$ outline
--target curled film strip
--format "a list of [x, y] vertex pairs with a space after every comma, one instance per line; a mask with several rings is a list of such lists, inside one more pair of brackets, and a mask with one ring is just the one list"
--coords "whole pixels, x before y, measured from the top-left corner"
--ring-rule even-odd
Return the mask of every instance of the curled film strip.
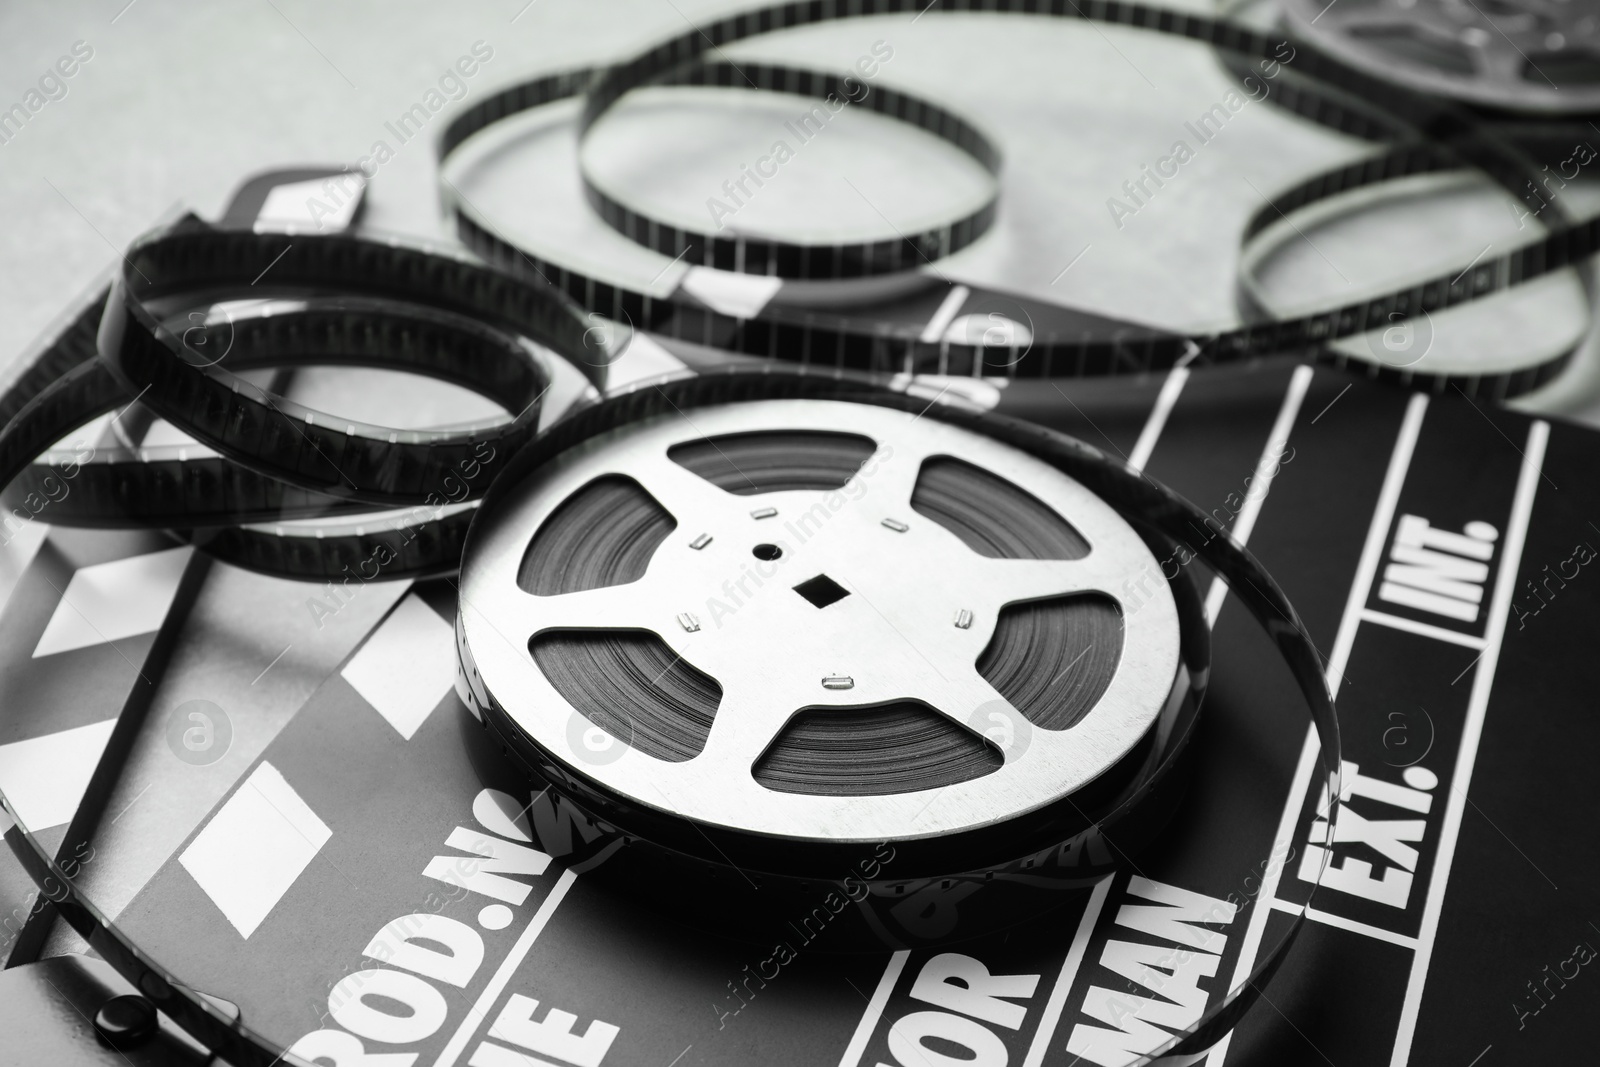
[[[1318, 4], [1225, 4], [1227, 12], [1277, 22], [1337, 78], [1321, 85], [1286, 67], [1267, 101], [1273, 106], [1333, 130], [1384, 146], [1378, 153], [1300, 180], [1254, 211], [1243, 231], [1236, 292], [1238, 313], [1245, 322], [1265, 322], [1293, 313], [1263, 280], [1262, 267], [1288, 239], [1331, 218], [1347, 217], [1413, 193], [1416, 189], [1499, 188], [1519, 231], [1530, 224], [1536, 233], [1571, 229], [1581, 224], [1562, 189], [1593, 153], [1586, 79], [1600, 78], [1600, 64], [1580, 71], [1600, 42], [1593, 18], [1540, 0], [1514, 0], [1490, 13], [1464, 5], [1377, 1], [1323, 22]], [[1478, 107], [1430, 80], [1436, 55], [1387, 53], [1379, 46], [1357, 63], [1338, 42], [1373, 26], [1390, 38], [1440, 37], [1452, 47], [1492, 56], [1502, 76], [1510, 75], [1506, 63], [1534, 29], [1550, 39], [1515, 59], [1524, 82], [1537, 77], [1531, 57], [1551, 50], [1566, 57], [1561, 89], [1550, 83], [1532, 88], [1550, 111], [1528, 110], [1498, 81], [1470, 82], [1499, 106]], [[1592, 261], [1582, 260], [1570, 267], [1583, 322], [1577, 338], [1527, 338], [1514, 351], [1486, 352], [1464, 361], [1451, 383], [1469, 394], [1482, 391], [1498, 399], [1521, 395], [1555, 378], [1575, 354], [1594, 312], [1595, 276]], [[1353, 338], [1334, 343], [1334, 353], [1376, 356], [1379, 376], [1406, 381], [1415, 377], [1430, 348], [1436, 324], [1404, 311], [1390, 313], [1391, 329], [1359, 348]], [[1257, 74], [1242, 57], [1219, 51], [1218, 60], [1248, 91]], [[1485, 27], [1502, 23], [1514, 34], [1487, 40]], [[1396, 115], [1429, 115], [1436, 116], [1419, 124], [1397, 120]]]
[[[480, 493], [488, 471], [538, 423], [526, 400], [538, 372], [510, 356], [520, 336], [539, 340], [598, 382], [609, 355], [593, 314], [732, 351], [844, 369], [1064, 376], [1143, 372], [1186, 360], [1227, 360], [1290, 352], [1349, 362], [1327, 341], [1405, 322], [1416, 314], [1477, 299], [1583, 261], [1600, 239], [1599, 221], [1565, 225], [1519, 250], [1363, 303], [1282, 321], [1253, 273], [1277, 219], [1406, 177], [1477, 166], [1508, 187], [1531, 166], [1445, 104], [1412, 97], [1388, 112], [1361, 101], [1365, 75], [1297, 57], [1292, 44], [1230, 23], [1121, 4], [999, 4], [992, 10], [1088, 18], [1211, 42], [1236, 61], [1293, 54], [1279, 101], [1313, 120], [1391, 146], [1372, 157], [1304, 180], [1257, 210], [1247, 225], [1238, 299], [1246, 326], [1210, 336], [1035, 336], [1024, 349], [931, 341], [870, 319], [870, 309], [841, 314], [774, 306], [745, 321], [683, 299], [661, 300], [541, 261], [497, 236], [447, 181], [445, 195], [464, 241], [504, 271], [361, 240], [211, 230], [194, 220], [136, 246], [124, 267], [117, 312], [137, 325], [123, 332], [110, 369], [158, 414], [205, 400], [207, 412], [237, 423], [201, 425], [197, 436], [220, 455], [139, 456], [84, 467], [84, 489], [56, 520], [68, 524], [184, 527], [213, 554], [245, 567], [311, 579], [336, 577], [378, 558], [394, 576], [453, 570], [469, 515], [459, 506]], [[462, 113], [441, 139], [441, 162], [476, 133], [512, 114], [585, 93], [585, 132], [628, 92], [644, 84], [712, 84], [847, 97], [942, 136], [995, 172], [1000, 152], [977, 128], [945, 108], [887, 88], [864, 94], [861, 82], [774, 65], [741, 66], [753, 85], [726, 63], [700, 63], [708, 46], [810, 21], [920, 9], [906, 3], [787, 4], [751, 12], [676, 38], [603, 74], [581, 70], [511, 87]], [[302, 303], [248, 315], [230, 340], [229, 368], [276, 362], [382, 363], [460, 383], [505, 405], [522, 421], [450, 435], [402, 434], [303, 411], [242, 382], [188, 342], [196, 315], [214, 314], [217, 300], [252, 290], [263, 275]], [[969, 244], [993, 221], [995, 198], [924, 240], [816, 248], [685, 233], [632, 212], [585, 177], [586, 191], [606, 220], [650, 247], [730, 270], [855, 281]], [[1404, 383], [1514, 396], [1558, 373], [1570, 352], [1483, 375], [1434, 374], [1412, 362], [1368, 369]], [[97, 314], [89, 309], [30, 366], [7, 399], [8, 416], [90, 355]], [[32, 410], [29, 441], [81, 415], [114, 403], [111, 387], [90, 371]], [[431, 355], [390, 358], [376, 338], [394, 332], [433, 336]], [[502, 348], [493, 372], [447, 357], [440, 348], [455, 335], [469, 351]], [[556, 308], [547, 280], [591, 312], [588, 323], [565, 309], [540, 322], [534, 307]], [[9, 502], [48, 490], [47, 464], [12, 486]], [[370, 514], [385, 506], [413, 508], [409, 514]], [[394, 310], [396, 302], [426, 307], [426, 313]]]
[[[66, 372], [44, 385], [44, 375], [25, 374], [6, 401], [16, 412], [0, 450], [38, 455], [73, 429], [133, 398], [207, 445], [153, 462], [138, 456], [79, 466], [45, 463], [25, 471], [0, 501], [49, 492], [48, 479], [68, 477], [82, 485], [53, 520], [73, 525], [196, 529], [192, 539], [219, 558], [253, 569], [310, 579], [336, 577], [351, 567], [378, 558], [387, 577], [455, 570], [469, 512], [460, 506], [480, 496], [495, 473], [536, 430], [549, 375], [531, 341], [600, 377], [604, 364], [592, 355], [596, 337], [565, 299], [545, 288], [449, 255], [370, 238], [267, 235], [213, 228], [192, 220], [132, 248], [98, 325], [101, 360], [85, 351], [86, 316], [73, 322], [35, 365]], [[260, 366], [375, 365], [454, 382], [506, 408], [503, 419], [437, 431], [398, 430], [337, 419], [278, 398], [238, 375]], [[186, 312], [253, 289], [266, 277], [281, 300], [229, 317], [225, 358], [195, 342]], [[405, 513], [345, 524], [282, 525], [285, 520], [357, 514], [404, 507]]]
[[[924, 411], [930, 422], [994, 440], [996, 448], [1020, 450], [1110, 504], [1154, 546], [1199, 544], [1188, 552], [1233, 582], [1287, 659], [1312, 708], [1330, 774], [1338, 767], [1337, 726], [1315, 651], [1280, 590], [1245, 551], [1224, 538], [1206, 537], [1208, 517], [1155, 483], [1069, 438], [1027, 424], [950, 409], [928, 409], [925, 402], [832, 374], [731, 370], [638, 389], [578, 412], [524, 446], [498, 480], [486, 506], [515, 493], [524, 476], [634, 422], [681, 413], [767, 400], [868, 404], [911, 423]], [[918, 873], [1025, 883], [1037, 879], [1025, 852], [1053, 839], [1116, 832], [1118, 846], [1160, 827], [1159, 799], [1169, 799], [1172, 774], [1195, 720], [1196, 702], [1188, 698], [1162, 704], [1153, 740], [1130, 749], [1131, 761], [1110, 776], [1109, 795], [1085, 794], [1084, 805], [1024, 820], [1009, 833], [958, 835], [953, 860], [950, 841], [907, 842]], [[86, 901], [23, 826], [9, 826], [7, 834], [31, 874], [44, 886], [64, 917], [94, 948], [189, 1033], [231, 1062], [267, 1064], [284, 1056], [282, 1050], [189, 990], [128, 941]], [[970, 474], [957, 474], [950, 484], [930, 487], [921, 510], [967, 530], [967, 537], [998, 552], [1035, 552], [1058, 533], [1042, 518], [1004, 531], [951, 503], [950, 494], [971, 491]], [[1260, 982], [1274, 970], [1293, 940], [1297, 924], [1252, 976], [1192, 1030], [1180, 1035], [1157, 1057], [1180, 1056], [1208, 1047], [1231, 1027], [1255, 999]], [[561, 782], [580, 803], [596, 807], [600, 818], [636, 828], [666, 852], [675, 852], [685, 839], [681, 828], [673, 834], [659, 815], [586, 784], [568, 768]], [[1173, 596], [1186, 607], [1185, 672], [1173, 691], [1195, 696], [1205, 670], [1203, 635], [1194, 646], [1197, 604], [1180, 573]], [[1081, 619], [1028, 635], [1012, 652], [1037, 650], [1040, 640], [1069, 642], [1105, 630], [1105, 622]], [[812, 456], [778, 463], [774, 484], [806, 483], [819, 463], [838, 474], [838, 456]], [[496, 735], [527, 752], [537, 751], [486, 703], [473, 700]], [[778, 786], [795, 786], [792, 754], [776, 761], [769, 776]], [[31, 457], [13, 443], [3, 454], [8, 478], [25, 469]], [[1115, 864], [1088, 864], [1070, 873], [1083, 880], [1103, 874]], [[469, 687], [484, 684], [474, 662], [465, 663]], [[717, 465], [702, 452], [696, 462], [714, 478]], [[536, 561], [527, 581], [545, 582], [544, 564]], [[587, 580], [557, 574], [557, 583]], [[735, 836], [718, 841], [723, 848], [735, 845]]]
[[[663, 412], [662, 399], [688, 407], [762, 399], [865, 402], [904, 410], [912, 402], [850, 381], [841, 370], [930, 371], [1044, 376], [1149, 371], [1195, 355], [1218, 361], [1307, 350], [1403, 316], [1471, 300], [1579, 262], [1596, 247], [1595, 223], [1565, 226], [1505, 256], [1364, 303], [1197, 337], [1039, 338], [1027, 352], [925, 342], [855, 320], [778, 308], [746, 320], [633, 292], [542, 262], [497, 237], [463, 202], [451, 203], [464, 241], [503, 270], [373, 240], [253, 234], [186, 223], [135, 246], [102, 318], [88, 313], [76, 320], [0, 401], [11, 420], [0, 437], [0, 468], [13, 494], [39, 474], [32, 461], [70, 429], [135, 397], [218, 453], [161, 465], [132, 459], [95, 472], [71, 519], [87, 525], [181, 526], [220, 558], [275, 573], [320, 579], [381, 553], [394, 561], [385, 575], [431, 573], [458, 565], [469, 513], [445, 510], [481, 495], [493, 474], [509, 466], [507, 483], [598, 433]], [[622, 395], [536, 438], [531, 415], [546, 380], [524, 341], [530, 339], [603, 377], [585, 321], [568, 299], [517, 275], [529, 262], [582, 307], [667, 334], [812, 365], [810, 373], [721, 374]], [[506, 419], [451, 431], [419, 433], [334, 421], [279, 400], [231, 373], [260, 365], [379, 362], [463, 384], [507, 406]], [[660, 228], [590, 184], [589, 194], [604, 218], [652, 245], [699, 253], [705, 265], [810, 280], [846, 279], [899, 269], [934, 250], [944, 254], [976, 239], [993, 219], [993, 203], [918, 240], [800, 252], [773, 242], [663, 239]], [[282, 1053], [178, 984], [101, 917], [21, 826], [6, 834], [71, 924], [108, 960], [203, 1043], [237, 1063], [270, 1063]], [[1076, 480], [1157, 541], [1190, 544], [1205, 517], [1159, 487], [1067, 438], [1021, 424], [942, 409], [934, 418], [1014, 447]], [[515, 87], [466, 112], [446, 133], [443, 155], [506, 114], [587, 92], [585, 130], [629, 90], [647, 84], [719, 84], [726, 71], [696, 62], [706, 48], [689, 34], [595, 77], [581, 71]], [[1243, 550], [1222, 539], [1206, 539], [1193, 553], [1226, 576], [1284, 653], [1312, 709], [1330, 776], [1338, 767], [1337, 727], [1314, 650], [1280, 591]], [[1187, 37], [1245, 56], [1269, 60], [1281, 42], [1230, 24], [1130, 5], [953, 4], [953, 8], [1082, 16]], [[180, 329], [189, 308], [214, 304], [265, 275], [292, 305], [245, 318], [229, 371], [185, 348]], [[718, 45], [761, 32], [834, 17], [920, 10], [918, 4], [784, 4], [706, 27], [706, 41]], [[1159, 1056], [1178, 1058], [1203, 1050], [1237, 1021], [1292, 942], [1299, 921], [1245, 984]], [[1463, 158], [1498, 159], [1433, 109], [1404, 115], [1441, 146], [1375, 170], [1458, 166]], [[879, 91], [876, 106], [919, 118], [993, 169], [998, 156], [976, 127], [909, 95]], [[1165, 755], [1144, 762], [1088, 829], [1134, 814], [1167, 779]], [[247, 520], [355, 515], [396, 505], [428, 511], [347, 532], [237, 524]], [[770, 65], [757, 70], [765, 88], [820, 94], [848, 87], [840, 80]], [[773, 783], [797, 787], [814, 771], [776, 757], [765, 772]], [[1363, 172], [1298, 192], [1305, 204], [1369, 180]], [[616, 802], [570, 775], [569, 787], [592, 805]], [[970, 759], [931, 740], [930, 766]], [[1484, 387], [1511, 393], [1528, 383], [1508, 376]], [[1054, 641], [1062, 631], [1045, 626], [1031, 641]], [[466, 486], [457, 498], [444, 479]], [[828, 749], [822, 732], [807, 742]]]
[[[1119, 331], [1111, 336], [1043, 333], [999, 346], [922, 339], [918, 329], [890, 326], [858, 308], [837, 312], [773, 302], [753, 317], [724, 314], [681, 292], [664, 299], [595, 277], [512, 242], [446, 180], [440, 193], [463, 242], [493, 263], [546, 278], [592, 312], [667, 336], [749, 355], [873, 372], [1055, 377], [1141, 373], [1168, 369], [1182, 359], [1222, 362], [1279, 354], [1311, 355], [1345, 364], [1349, 358], [1326, 344], [1501, 292], [1581, 262], [1600, 247], [1600, 220], [1559, 224], [1544, 237], [1369, 298], [1284, 319], [1263, 313], [1239, 328], [1186, 336], [1152, 328]], [[826, 98], [840, 93], [951, 142], [994, 172], [992, 147], [971, 124], [905, 93], [854, 91], [845, 77], [754, 63], [738, 80], [727, 64], [703, 62], [708, 52], [760, 34], [834, 19], [900, 13], [935, 14], [970, 11], [1083, 19], [1167, 34], [1208, 44], [1238, 61], [1296, 73], [1297, 110], [1364, 138], [1426, 142], [1429, 148], [1385, 150], [1375, 160], [1296, 185], [1287, 199], [1270, 201], [1254, 216], [1246, 241], [1270, 221], [1340, 194], [1429, 169], [1477, 169], [1504, 185], [1538, 168], [1448, 102], [1404, 94], [1386, 100], [1382, 113], [1362, 103], [1363, 96], [1383, 95], [1383, 84], [1370, 76], [1239, 24], [1130, 3], [1003, 0], [987, 3], [928, 4], [903, 0], [779, 4], [707, 23], [604, 70], [564, 72], [508, 87], [462, 112], [440, 138], [441, 167], [475, 135], [512, 116], [581, 96], [580, 143], [614, 105], [638, 87], [678, 84], [713, 84]], [[994, 200], [939, 227], [881, 242], [799, 245], [743, 234], [727, 237], [678, 228], [628, 206], [583, 170], [584, 193], [604, 222], [640, 245], [703, 267], [804, 282], [859, 278], [930, 264], [968, 244], [994, 220]], [[1524, 392], [1551, 378], [1565, 363], [1565, 354], [1527, 366], [1480, 374], [1373, 365], [1371, 373], [1433, 390], [1455, 385], [1501, 397]]]
[[[606, 865], [625, 884], [662, 869], [698, 888], [713, 884], [724, 924], [744, 878], [755, 879], [764, 897], [831, 883], [818, 872], [851, 870], [841, 858], [868, 841], [893, 845], [896, 869], [855, 889], [838, 882], [880, 938], [908, 933], [881, 920], [908, 892], [949, 893], [1012, 923], [1120, 866], [1169, 816], [1209, 665], [1204, 615], [1178, 560], [1198, 556], [1233, 583], [1265, 577], [1238, 545], [1195, 551], [1207, 520], [1170, 491], [1079, 442], [1019, 421], [936, 406], [847, 377], [730, 370], [631, 390], [567, 419], [527, 449], [486, 497], [466, 550], [458, 626], [464, 697], [492, 740], [625, 845]], [[1249, 606], [1291, 664], [1325, 744], [1337, 745], [1337, 725], [1298, 620], [1274, 585], [1250, 591]], [[1172, 1063], [1210, 1047], [1248, 1008], [1293, 942], [1297, 925], [1211, 1013], [1149, 1058]], [[756, 595], [723, 625], [689, 602], [749, 557], [769, 560], [793, 587]], [[1068, 727], [1118, 713], [1130, 683], [1145, 685], [1141, 712], [1096, 760]], [[627, 519], [600, 544], [580, 544], [571, 527], [604, 497]], [[883, 645], [902, 642], [927, 650], [945, 665], [908, 684]], [[983, 738], [985, 694], [1000, 691], [1014, 724], [1007, 743]], [[850, 498], [825, 528], [782, 526], [841, 488]], [[1171, 578], [1146, 602], [1123, 579], [1140, 565]], [[1006, 608], [1006, 571], [1031, 574], [1027, 603]], [[853, 597], [859, 613], [820, 631], [812, 619]], [[1073, 674], [1061, 689], [1047, 686], [1065, 665]], [[898, 619], [882, 646], [878, 619]], [[732, 768], [700, 781], [707, 762]], [[1063, 527], [1062, 501], [1080, 530]], [[1183, 639], [1163, 645], [1164, 623]], [[977, 611], [952, 610], [966, 595]]]

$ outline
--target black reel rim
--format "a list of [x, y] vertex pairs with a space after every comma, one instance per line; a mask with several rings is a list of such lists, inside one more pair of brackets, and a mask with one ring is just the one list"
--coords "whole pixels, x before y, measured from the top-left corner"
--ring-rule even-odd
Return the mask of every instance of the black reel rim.
[[[917, 412], [996, 437], [1050, 463], [1115, 503], [1139, 508], [1129, 519], [1147, 541], [1175, 543], [1222, 575], [1283, 654], [1310, 708], [1322, 744], [1321, 769], [1336, 781], [1339, 765], [1338, 725], [1315, 648], [1281, 590], [1247, 551], [1224, 533], [1217, 537], [1203, 512], [1126, 464], [1068, 436], [1011, 418], [936, 404], [886, 388], [883, 381], [853, 375], [808, 373], [800, 369], [729, 370], [638, 384], [560, 422], [518, 458], [486, 496], [481, 512], [491, 514], [499, 498], [542, 465], [571, 447], [630, 422], [666, 412], [772, 398], [849, 400]], [[492, 741], [596, 824], [630, 845], [646, 837], [636, 819], [619, 815], [613, 797], [549, 757], [497, 708], [471, 658], [458, 612], [457, 643], [462, 668], [457, 689]], [[1228, 1031], [1254, 1002], [1295, 941], [1304, 923], [1303, 910], [1272, 950], [1263, 952], [1251, 975], [1190, 1030], [1137, 1062], [1154, 1063], [1167, 1056], [1201, 1053]], [[1180, 763], [1196, 718], [1182, 720], [1182, 736], [1162, 767], [1167, 770]], [[945, 875], [951, 881], [987, 881], [999, 872], [981, 869]], [[1151, 811], [1138, 793], [1115, 810]], [[1143, 781], [1152, 793], [1172, 779], [1164, 773]], [[1009, 873], [1029, 877], [1026, 857]], [[1201, 670], [1188, 683], [1203, 688], [1208, 672]], [[1097, 872], [1122, 868], [1119, 857]], [[1339, 790], [1333, 786], [1330, 803], [1336, 810]], [[1199, 606], [1191, 591], [1190, 613]], [[708, 850], [697, 847], [694, 863]], [[1197, 651], [1187, 645], [1185, 660]], [[1190, 640], [1194, 626], [1183, 631]]]

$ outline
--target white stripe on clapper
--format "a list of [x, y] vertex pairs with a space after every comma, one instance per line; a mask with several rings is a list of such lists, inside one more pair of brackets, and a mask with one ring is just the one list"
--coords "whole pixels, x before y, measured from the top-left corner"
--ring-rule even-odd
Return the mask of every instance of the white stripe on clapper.
[[1485, 648], [1476, 666], [1464, 727], [1442, 825], [1433, 874], [1430, 880], [1418, 937], [1390, 1067], [1402, 1067], [1408, 1060], [1459, 832], [1505, 630], [1548, 437], [1549, 423], [1537, 420], [1530, 426], [1485, 635]]
[[[891, 956], [883, 976], [838, 1067], [857, 1067], [868, 1042], [875, 1031], [894, 985], [905, 963], [908, 953], [901, 951]], [[1187, 367], [1179, 366], [1170, 371], [1141, 433], [1129, 463], [1136, 470], [1141, 470], [1149, 458], [1188, 377]], [[1080, 922], [1080, 927], [1092, 930], [1106, 895], [1097, 887]], [[1035, 1041], [1036, 1046], [1048, 1041], [1055, 1023], [1048, 1013]], [[1070, 975], [1065, 965], [1057, 984], [1070, 987], [1076, 970], [1075, 964]], [[1067, 963], [1073, 962], [1070, 951]], [[1030, 1051], [1030, 1065], [1034, 1062]]]
[[[1291, 431], [1313, 376], [1313, 369], [1308, 365], [1300, 365], [1294, 372], [1267, 442], [1258, 460], [1251, 483], [1231, 531], [1232, 538], [1241, 545], [1247, 543], [1278, 468]], [[1205, 605], [1208, 622], [1213, 626], [1227, 593], [1227, 584], [1219, 577], [1213, 580]]]
[[[1413, 455], [1428, 404], [1428, 396], [1419, 393], [1412, 395], [1399, 431], [1331, 653], [1325, 677], [1330, 692], [1337, 694], [1353, 643]], [[1292, 841], [1320, 747], [1315, 731], [1308, 727], [1297, 768], [1282, 812], [1271, 856], [1275, 858], [1263, 873], [1261, 893], [1253, 910], [1230, 985], [1230, 990], [1242, 984], [1253, 969], [1283, 870], [1283, 860]], [[1229, 1033], [1212, 1049], [1208, 1067], [1222, 1067], [1233, 1035]]]
[[1089, 940], [1108, 896], [1113, 876], [1107, 876], [1096, 884], [1052, 990], [1033, 1041], [1029, 1048], [1023, 1067], [1040, 1067], [1065, 1005], [1066, 999], [1072, 988], [1086, 952]]
[[1368, 609], [1361, 612], [1361, 621], [1388, 627], [1477, 650], [1481, 650], [1485, 644], [1484, 639], [1433, 625]]
[[936, 343], [943, 339], [944, 333], [970, 294], [969, 287], [955, 284], [949, 291], [943, 301], [925, 326], [919, 338], [923, 343]]
[[1415, 938], [1393, 932], [1345, 918], [1333, 913], [1323, 912], [1316, 909], [1305, 909], [1300, 905], [1274, 899], [1271, 904], [1274, 909], [1292, 915], [1304, 914], [1307, 919], [1401, 946], [1410, 949], [1415, 949], [1417, 942]]
[[524, 960], [577, 876], [571, 869], [562, 872], [556, 883], [493, 976], [438, 1058], [432, 1067], [452, 1067], [492, 1009], [514, 973]]
[[[1241, 545], [1247, 541], [1270, 488], [1272, 477], [1314, 374], [1309, 364], [1296, 369], [1286, 390], [1272, 429], [1256, 465], [1251, 492], [1260, 489], [1259, 496], [1248, 497], [1236, 521], [1233, 536]], [[1076, 937], [1052, 992], [1023, 1067], [1038, 1067], [1047, 1051], [1083, 957]], [[1085, 945], [1107, 898], [1110, 878], [1098, 884], [1080, 923], [1079, 934]], [[1164, 399], [1171, 388], [1171, 398], [1164, 403], [1159, 398], [1150, 422], [1159, 418], [1163, 425], [1181, 389], [1187, 371], [1180, 366], [1172, 371], [1161, 393]], [[1207, 601], [1207, 623], [1213, 625], [1226, 592], [1226, 586], [1220, 578], [1215, 580]], [[1149, 449], [1135, 448], [1135, 461], [1140, 469], [1155, 445], [1152, 435]], [[1141, 434], [1140, 447], [1151, 433], [1148, 421], [1145, 432]]]
[[855, 1067], [860, 1061], [880, 1019], [909, 955], [909, 950], [899, 950], [893, 953], [862, 1018], [840, 1062], [840, 1067]]
[[1187, 366], [1179, 364], [1169, 372], [1158, 395], [1154, 406], [1128, 460], [1130, 467], [1141, 472], [1148, 463], [1169, 416], [1188, 379], [1189, 373]]

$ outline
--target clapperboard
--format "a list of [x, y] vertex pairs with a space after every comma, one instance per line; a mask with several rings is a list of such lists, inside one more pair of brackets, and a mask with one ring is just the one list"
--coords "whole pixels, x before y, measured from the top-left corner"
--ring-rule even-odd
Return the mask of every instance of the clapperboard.
[[[1347, 792], [1336, 828], [1319, 819], [1308, 723], [1285, 670], [1252, 620], [1213, 589], [1214, 669], [1190, 791], [1162, 841], [1068, 908], [998, 936], [945, 948], [836, 954], [747, 944], [653, 911], [649, 886], [622, 892], [568, 857], [583, 831], [512, 775], [475, 767], [462, 740], [475, 726], [452, 691], [454, 587], [435, 581], [409, 591], [119, 917], [127, 932], [196, 987], [224, 993], [257, 1030], [308, 1055], [383, 1052], [434, 1064], [793, 1064], [1120, 1063], [1163, 1042], [1241, 978], [1302, 905], [1324, 852], [1330, 868], [1284, 971], [1210, 1063], [1471, 1062], [1474, 1056], [1552, 1057], [1584, 1040], [1584, 969], [1599, 936], [1576, 905], [1600, 875], [1574, 824], [1596, 804], [1584, 761], [1594, 742], [1582, 649], [1596, 613], [1591, 432], [1503, 411], [1454, 392], [1429, 399], [1338, 371], [1272, 364], [1123, 383], [1015, 384], [994, 390], [999, 410], [1039, 420], [1130, 458], [1210, 512], [1261, 557], [1305, 617], [1339, 693]], [[1156, 983], [1144, 965], [1187, 945], [1186, 965]], [[972, 975], [993, 977], [988, 997], [961, 996]]]

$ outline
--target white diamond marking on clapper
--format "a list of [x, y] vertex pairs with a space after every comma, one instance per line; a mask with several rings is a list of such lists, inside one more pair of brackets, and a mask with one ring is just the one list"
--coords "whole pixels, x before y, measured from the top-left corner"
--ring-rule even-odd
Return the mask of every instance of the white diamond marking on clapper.
[[182, 852], [179, 862], [239, 933], [248, 939], [283, 898], [331, 836], [331, 831], [270, 762], [262, 761]]
[[455, 645], [453, 628], [415, 594], [408, 595], [350, 660], [341, 672], [346, 681], [405, 739], [409, 741], [455, 683]]
[[84, 567], [74, 572], [32, 655], [36, 658], [110, 642], [155, 631], [160, 627], [170, 608], [192, 549], [187, 546]]
[[0, 786], [21, 822], [29, 831], [36, 832], [69, 822], [76, 811], [115, 724], [115, 718], [97, 722], [0, 746]]

